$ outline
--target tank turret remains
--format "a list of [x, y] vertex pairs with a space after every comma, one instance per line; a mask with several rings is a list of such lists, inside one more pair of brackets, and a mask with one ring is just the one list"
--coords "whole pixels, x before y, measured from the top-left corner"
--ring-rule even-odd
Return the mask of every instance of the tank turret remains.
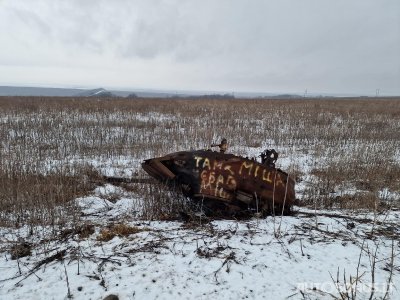
[[288, 214], [295, 201], [295, 181], [285, 172], [275, 167], [275, 164], [278, 154], [274, 149], [261, 152], [261, 162], [227, 153], [208, 150], [185, 151], [168, 154], [161, 157], [145, 160], [142, 164], [143, 169], [152, 177], [173, 187], [179, 187], [183, 194], [195, 202], [204, 204], [205, 212], [211, 214], [238, 215], [251, 212], [265, 214]]

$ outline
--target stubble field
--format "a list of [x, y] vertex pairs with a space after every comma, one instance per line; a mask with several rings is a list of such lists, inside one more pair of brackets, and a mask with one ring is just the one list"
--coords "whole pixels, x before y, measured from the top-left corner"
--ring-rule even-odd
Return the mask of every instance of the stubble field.
[[[2, 97], [0, 101], [0, 223], [10, 225], [38, 222], [43, 224], [56, 222], [61, 217], [56, 208], [60, 205], [71, 206], [70, 200], [89, 192], [94, 188], [93, 183], [97, 176], [108, 175], [127, 177], [144, 175], [139, 165], [142, 160], [176, 151], [207, 148], [224, 137], [229, 140], [229, 152], [244, 156], [255, 157], [266, 148], [275, 148], [281, 155], [276, 165], [289, 173], [297, 180], [297, 196], [303, 204], [319, 208], [374, 208], [384, 205], [398, 205], [400, 185], [400, 99], [361, 99], [229, 100], [141, 99], [137, 100], [76, 98], [28, 98]], [[149, 192], [146, 187], [135, 187], [140, 195]]]
[[[4, 256], [10, 276], [0, 279], [0, 286], [22, 298], [33, 291], [21, 289], [19, 280], [35, 280], [32, 271], [68, 255], [71, 266], [58, 265], [67, 278], [67, 269], [77, 265], [79, 275], [80, 261], [87, 259], [95, 262], [103, 291], [84, 295], [68, 287], [67, 297], [100, 299], [110, 288], [103, 268], [108, 263], [112, 264], [116, 249], [108, 253], [107, 246], [123, 249], [129, 244], [124, 238], [136, 239], [145, 234], [143, 241], [153, 243], [147, 248], [137, 248], [134, 253], [148, 252], [163, 246], [154, 242], [175, 240], [194, 249], [194, 259], [220, 260], [222, 265], [215, 274], [233, 264], [246, 265], [246, 259], [241, 262], [236, 255], [248, 256], [253, 250], [270, 244], [253, 244], [253, 238], [262, 240], [273, 231], [269, 243], [280, 245], [275, 251], [289, 254], [288, 263], [304, 259], [303, 244], [316, 252], [315, 257], [324, 257], [314, 243], [326, 243], [339, 248], [352, 241], [351, 252], [337, 252], [342, 267], [363, 257], [375, 262], [363, 266], [368, 273], [375, 274], [374, 266], [380, 262], [383, 267], [376, 274], [383, 284], [381, 298], [388, 297], [386, 282], [390, 284], [399, 273], [395, 260], [398, 255], [399, 239], [397, 210], [400, 206], [400, 98], [242, 99], [161, 99], [0, 97], [0, 226], [3, 236], [0, 249]], [[286, 171], [296, 180], [296, 195], [302, 208], [295, 208], [305, 217], [288, 218], [272, 224], [255, 219], [245, 223], [199, 223], [200, 229], [183, 229], [190, 241], [171, 235], [181, 225], [158, 223], [136, 223], [177, 218], [178, 194], [167, 191], [164, 186], [135, 183], [114, 186], [104, 182], [103, 175], [132, 178], [147, 177], [140, 165], [143, 160], [177, 151], [207, 148], [222, 138], [228, 139], [230, 153], [260, 159], [258, 155], [266, 148], [273, 148], [280, 154], [276, 166]], [[225, 287], [235, 298], [235, 285], [224, 272], [226, 281], [221, 284], [214, 278], [207, 279], [197, 298], [208, 297], [224, 298], [219, 289]], [[222, 227], [220, 234], [235, 235], [231, 226], [239, 226], [246, 236], [251, 236], [248, 245], [238, 237], [233, 249], [211, 239], [217, 238], [215, 228]], [[364, 219], [342, 222], [324, 218], [322, 224], [337, 224], [330, 229], [321, 230], [321, 219], [317, 219], [317, 210], [325, 215], [365, 215]], [[87, 257], [77, 254], [84, 246], [71, 244], [74, 239], [96, 245], [113, 241], [100, 247], [103, 255]], [[37, 265], [32, 265], [13, 247], [27, 242], [36, 251]], [[298, 287], [285, 291], [285, 295], [300, 299], [316, 291]], [[317, 297], [348, 299], [340, 296], [340, 287], [328, 292], [321, 290]], [[205, 230], [203, 238], [216, 245], [214, 250], [198, 244], [197, 230]], [[271, 288], [263, 286], [256, 297], [250, 289], [240, 295], [258, 298]], [[165, 247], [177, 255], [175, 242]], [[60, 255], [41, 264], [49, 254]], [[120, 251], [121, 257], [126, 258], [132, 249], [127, 252]], [[249, 266], [249, 279], [255, 279]], [[19, 268], [12, 264], [16, 256]], [[341, 267], [339, 275], [347, 278]], [[315, 275], [325, 271], [317, 268]], [[359, 265], [352, 275], [362, 269]], [[315, 211], [315, 219], [308, 219]], [[336, 226], [344, 226], [345, 233]], [[378, 237], [369, 241], [371, 234]], [[308, 278], [298, 273], [298, 278]]]

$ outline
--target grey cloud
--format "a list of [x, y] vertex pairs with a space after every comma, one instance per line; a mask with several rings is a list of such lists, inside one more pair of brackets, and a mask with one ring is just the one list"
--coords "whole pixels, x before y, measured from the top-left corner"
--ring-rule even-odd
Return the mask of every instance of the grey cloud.
[[42, 18], [33, 12], [28, 9], [24, 8], [10, 8], [10, 13], [14, 16], [19, 19], [21, 23], [25, 24], [27, 29], [32, 32], [40, 34], [40, 38], [51, 36], [52, 34], [52, 29], [50, 25], [45, 22]]
[[[393, 0], [380, 1], [368, 0], [345, 0], [263, 1], [259, 0], [247, 1], [222, 0], [189, 1], [169, 0], [130, 1], [126, 0], [106, 1], [85, 0], [55, 1], [19, 1], [18, 5], [11, 1], [4, 1], [5, 5], [0, 6], [0, 17], [6, 17], [12, 30], [27, 37], [23, 43], [31, 45], [43, 64], [47, 58], [53, 62], [57, 59], [62, 64], [62, 57], [69, 58], [68, 63], [74, 60], [80, 65], [88, 57], [100, 66], [105, 60], [136, 69], [138, 64], [148, 64], [149, 74], [159, 72], [159, 67], [181, 76], [165, 78], [172, 85], [183, 80], [197, 82], [207, 88], [207, 80], [211, 77], [209, 85], [219, 84], [244, 89], [299, 89], [309, 85], [328, 90], [367, 90], [379, 85], [388, 90], [400, 91], [400, 2]], [[19, 51], [0, 50], [0, 60], [15, 61], [19, 59], [18, 52], [25, 53], [21, 41], [0, 28], [0, 42], [9, 41], [10, 48], [15, 47]], [[37, 43], [38, 39], [50, 49], [54, 48], [54, 57]], [[196, 70], [195, 74], [184, 75], [191, 70]], [[29, 65], [26, 57], [21, 61]]]

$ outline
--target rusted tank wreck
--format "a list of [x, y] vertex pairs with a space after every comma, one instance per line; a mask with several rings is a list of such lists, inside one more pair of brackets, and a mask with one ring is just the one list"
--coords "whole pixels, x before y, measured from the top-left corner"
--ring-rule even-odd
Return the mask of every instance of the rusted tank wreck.
[[172, 153], [161, 157], [145, 160], [142, 164], [143, 169], [151, 176], [158, 180], [181, 188], [182, 192], [196, 202], [204, 204], [212, 213], [217, 211], [227, 214], [233, 214], [246, 212], [273, 213], [277, 214], [288, 213], [295, 200], [295, 181], [285, 172], [275, 167], [274, 163], [265, 159], [265, 152], [261, 155], [262, 162], [230, 154], [208, 150], [197, 150]]

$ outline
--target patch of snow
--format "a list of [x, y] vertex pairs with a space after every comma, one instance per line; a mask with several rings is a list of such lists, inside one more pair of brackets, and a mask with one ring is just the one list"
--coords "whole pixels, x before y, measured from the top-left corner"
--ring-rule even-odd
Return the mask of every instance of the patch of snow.
[[400, 199], [400, 192], [396, 191], [391, 191], [391, 190], [387, 188], [384, 188], [378, 192], [378, 196], [381, 200], [388, 201], [399, 201]]
[[90, 215], [108, 211], [112, 209], [114, 205], [115, 204], [105, 199], [100, 198], [95, 196], [88, 196], [90, 197], [78, 198], [76, 199], [76, 203], [78, 207], [80, 207], [83, 214], [86, 215]]
[[117, 194], [119, 194], [123, 193], [123, 189], [114, 185], [110, 184], [106, 184], [103, 186], [99, 186], [92, 192], [100, 197], [104, 198], [111, 195], [119, 193]]
[[[314, 211], [300, 207], [294, 216], [270, 217], [245, 221], [223, 220], [201, 225], [189, 226], [181, 222], [143, 221], [126, 218], [124, 224], [140, 229], [138, 233], [125, 236], [117, 236], [107, 242], [98, 242], [97, 237], [102, 225], [98, 222], [96, 231], [90, 237], [80, 239], [73, 235], [68, 240], [53, 239], [46, 243], [46, 250], [39, 243], [29, 257], [11, 260], [9, 252], [4, 250], [0, 258], [0, 298], [19, 299], [67, 299], [68, 286], [74, 299], [101, 299], [110, 294], [116, 294], [121, 299], [266, 299], [304, 299], [303, 294], [309, 299], [332, 299], [332, 295], [339, 297], [335, 279], [339, 271], [339, 288], [343, 288], [343, 276], [355, 278], [357, 272], [362, 275], [358, 284], [358, 296], [362, 299], [369, 297], [372, 280], [371, 256], [376, 250], [377, 258], [375, 272], [375, 297], [383, 297], [389, 276], [388, 266], [392, 251], [392, 241], [389, 236], [376, 235], [374, 239], [368, 238], [370, 231], [392, 227], [392, 234], [399, 234], [398, 224], [400, 217], [400, 212], [391, 212], [387, 215], [375, 216], [369, 212], [355, 214], [345, 211], [334, 210]], [[131, 199], [121, 199], [114, 204], [95, 197], [86, 197], [78, 200], [84, 212], [98, 212], [97, 220], [108, 224], [118, 216], [117, 222], [121, 220], [124, 210], [129, 208]], [[398, 284], [400, 277], [400, 270], [393, 269], [393, 284], [389, 291], [390, 299], [398, 299], [400, 295]], [[63, 261], [55, 259], [40, 266], [46, 258], [66, 249]], [[399, 242], [394, 239], [395, 266], [398, 266]], [[8, 239], [3, 241], [5, 245], [13, 245], [13, 235], [8, 235]], [[0, 228], [1, 237], [6, 229]], [[37, 237], [30, 237], [34, 241], [38, 241]]]

